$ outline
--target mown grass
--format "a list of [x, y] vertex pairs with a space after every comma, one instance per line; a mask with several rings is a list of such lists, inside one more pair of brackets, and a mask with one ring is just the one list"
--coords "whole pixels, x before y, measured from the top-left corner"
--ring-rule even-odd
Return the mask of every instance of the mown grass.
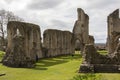
[[98, 52], [103, 55], [107, 55], [108, 53], [108, 51], [104, 50], [99, 50]]
[[49, 58], [38, 60], [40, 61], [36, 63], [36, 67], [34, 68], [12, 68], [4, 66], [1, 63], [0, 66], [0, 73], [4, 73], [6, 74], [5, 76], [1, 76], [0, 79], [1, 80], [68, 80], [72, 78], [73, 76], [77, 75], [78, 70], [81, 62], [82, 60], [81, 56], [79, 55], [81, 54], [76, 54], [76, 55], [72, 57], [73, 56], [62, 56], [55, 58]]
[[0, 51], [0, 63], [2, 59], [5, 53], [6, 52]]
[[[93, 74], [87, 75], [89, 74], [78, 73], [79, 68], [82, 61], [82, 58], [80, 54], [74, 54], [76, 55], [72, 57], [71, 55], [67, 56], [61, 56], [54, 58], [47, 58], [39, 60], [36, 64], [36, 67], [34, 68], [12, 68], [4, 66], [0, 63], [0, 74], [4, 73], [7, 75], [1, 76], [0, 75], [0, 80], [120, 80], [120, 74], [114, 73], [115, 74], [109, 73], [110, 74], [106, 73]], [[3, 55], [3, 53], [0, 53], [1, 56], [0, 56], [0, 60]], [[80, 78], [84, 78], [85, 79], [80, 79]]]

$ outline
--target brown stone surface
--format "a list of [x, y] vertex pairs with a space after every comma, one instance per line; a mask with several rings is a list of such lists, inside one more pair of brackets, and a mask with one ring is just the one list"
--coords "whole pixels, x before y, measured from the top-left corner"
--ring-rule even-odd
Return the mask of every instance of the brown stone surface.
[[27, 23], [12, 21], [10, 22], [9, 22], [7, 27], [8, 43], [6, 53], [2, 61], [4, 65], [12, 67], [34, 67], [34, 65], [36, 61], [36, 55], [39, 59], [40, 58], [42, 57], [41, 42], [41, 36], [40, 29], [38, 25], [30, 24], [31, 23]]
[[92, 45], [96, 44], [93, 42], [95, 41], [93, 36], [89, 35], [89, 40], [88, 41], [89, 43], [87, 44], [94, 44]]
[[79, 46], [82, 53], [85, 45], [86, 44], [94, 44], [94, 40], [93, 36], [90, 36], [89, 33], [89, 16], [80, 8], [77, 9], [78, 15], [78, 19], [75, 23], [73, 30], [73, 35], [72, 44], [74, 51], [76, 46], [75, 47], [76, 40], [77, 42], [79, 39], [80, 44], [79, 42], [80, 46]]
[[89, 44], [85, 46], [84, 52], [83, 56], [84, 54], [83, 58], [84, 56], [84, 60], [80, 67], [80, 72], [120, 72], [119, 68], [120, 70], [120, 56], [119, 58], [120, 54], [120, 43], [118, 46], [116, 50], [113, 54], [103, 55], [99, 54], [94, 46], [95, 45]]
[[120, 73], [120, 38], [119, 40], [120, 36], [120, 22], [119, 15], [119, 11], [118, 9], [116, 10], [108, 16], [108, 34], [107, 43], [108, 53], [110, 54], [105, 55], [99, 54], [94, 46], [94, 44], [86, 44], [84, 50], [83, 54], [84, 60], [80, 67], [79, 73], [80, 72], [115, 72]]
[[119, 13], [119, 9], [116, 10], [108, 16], [108, 32], [107, 45], [108, 50], [110, 54], [114, 53], [114, 52], [116, 48], [118, 43], [119, 43], [120, 39], [120, 22]]
[[44, 31], [43, 40], [43, 44], [45, 48], [46, 48], [44, 52], [46, 58], [47, 57], [51, 57], [61, 55], [73, 54], [71, 42], [72, 37], [72, 33], [68, 31], [62, 31], [53, 29], [49, 29]]

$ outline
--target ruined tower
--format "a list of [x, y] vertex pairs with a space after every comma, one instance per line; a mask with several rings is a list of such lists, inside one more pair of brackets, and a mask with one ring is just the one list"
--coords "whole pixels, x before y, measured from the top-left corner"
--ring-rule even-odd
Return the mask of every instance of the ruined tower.
[[89, 44], [90, 43], [94, 44], [94, 38], [91, 36], [89, 36], [89, 16], [80, 8], [77, 9], [78, 15], [78, 19], [75, 23], [73, 30], [73, 41], [72, 39], [73, 48], [75, 48], [75, 44], [77, 40], [78, 41], [80, 42], [80, 48], [82, 52], [83, 50], [83, 49], [85, 45], [85, 44]]

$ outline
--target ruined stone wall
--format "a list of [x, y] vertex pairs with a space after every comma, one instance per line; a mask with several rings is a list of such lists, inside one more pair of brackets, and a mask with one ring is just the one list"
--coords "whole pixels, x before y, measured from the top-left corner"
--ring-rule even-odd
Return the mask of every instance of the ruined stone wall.
[[109, 54], [105, 55], [99, 54], [94, 46], [95, 45], [89, 44], [87, 44], [84, 49], [84, 56], [83, 54], [84, 60], [80, 67], [80, 72], [86, 72], [84, 73], [89, 72], [119, 72], [120, 73], [119, 67], [120, 65], [120, 56], [119, 58], [120, 54], [120, 42], [117, 46], [117, 47], [114, 53], [113, 54]]
[[108, 16], [108, 33], [107, 44], [107, 48], [109, 52], [109, 53], [113, 53], [114, 52], [117, 45], [119, 41], [120, 35], [120, 23], [119, 14], [119, 10], [118, 9], [116, 10]]
[[46, 49], [44, 52], [45, 57], [51, 57], [61, 55], [73, 54], [71, 42], [72, 37], [72, 33], [68, 31], [63, 31], [51, 29], [47, 29], [49, 30], [45, 30], [43, 36], [43, 44]]
[[36, 55], [38, 59], [39, 58], [43, 57], [42, 56], [41, 43], [41, 35], [39, 26], [37, 25], [32, 24], [28, 23], [20, 22], [12, 21], [8, 23], [7, 29], [7, 33], [8, 43], [6, 53], [3, 59], [3, 64], [8, 66], [15, 67], [33, 67], [35, 62], [36, 62]]
[[[83, 52], [83, 56], [84, 60], [81, 65], [80, 68], [80, 70], [78, 71], [87, 73], [90, 72], [105, 72], [109, 73], [107, 72], [114, 73], [112, 72], [119, 73], [120, 73], [120, 38], [119, 40], [120, 36], [120, 22], [119, 15], [119, 11], [118, 9], [116, 10], [108, 16], [108, 34], [107, 43], [108, 53], [110, 54], [103, 55], [98, 53], [94, 45], [95, 44], [86, 44]], [[91, 36], [91, 39], [93, 42], [92, 38]]]

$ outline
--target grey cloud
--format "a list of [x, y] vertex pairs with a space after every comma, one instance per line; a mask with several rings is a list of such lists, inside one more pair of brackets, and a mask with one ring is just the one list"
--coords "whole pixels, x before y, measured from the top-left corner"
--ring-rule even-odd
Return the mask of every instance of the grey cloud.
[[52, 20], [51, 21], [51, 25], [49, 26], [56, 28], [54, 29], [66, 30], [73, 31], [70, 29], [72, 29], [70, 24], [66, 22], [59, 20], [54, 20], [56, 19]]
[[102, 37], [106, 35], [101, 35], [99, 36], [94, 36], [95, 40], [95, 43], [99, 43], [98, 42], [102, 43], [106, 43], [106, 38], [104, 38]]
[[[91, 0], [86, 0], [87, 3], [82, 5], [79, 3], [82, 3], [83, 0], [71, 0], [71, 3], [70, 5], [69, 2], [70, 0], [31, 0], [31, 2], [28, 2], [27, 5], [27, 9], [25, 9], [26, 15], [23, 13], [24, 11], [19, 12], [23, 14], [20, 15], [26, 17], [24, 18], [29, 20], [28, 21], [39, 24], [41, 28], [42, 32], [46, 29], [50, 28], [55, 29], [67, 30], [71, 30], [72, 31], [75, 21], [76, 19], [77, 21], [77, 10], [76, 12], [77, 7], [83, 8], [85, 12], [89, 15], [90, 19], [90, 24], [89, 28], [90, 34], [92, 34], [95, 38], [95, 42], [106, 42], [107, 32], [107, 18], [108, 14], [112, 12], [115, 8], [119, 8], [120, 2], [120, 0]], [[6, 2], [7, 3], [15, 1], [18, 1], [16, 0], [5, 0]], [[32, 13], [39, 13], [38, 15]], [[48, 10], [43, 10], [45, 9], [50, 9]], [[19, 1], [18, 2], [19, 4]], [[47, 13], [49, 14], [46, 14]], [[32, 17], [29, 17], [30, 16]]]
[[100, 9], [109, 8], [112, 6], [112, 7], [115, 6], [118, 8], [118, 6], [120, 2], [119, 0], [92, 0], [94, 1], [90, 1], [89, 6], [88, 5], [89, 9], [94, 9], [92, 8], [96, 9]]
[[16, 0], [3, 0], [8, 4], [10, 4]]
[[63, 21], [57, 20], [52, 20], [52, 23], [54, 26], [65, 27], [68, 25]]
[[33, 9], [46, 9], [55, 7], [62, 3], [64, 0], [32, 0], [30, 4], [29, 3], [28, 8]]

